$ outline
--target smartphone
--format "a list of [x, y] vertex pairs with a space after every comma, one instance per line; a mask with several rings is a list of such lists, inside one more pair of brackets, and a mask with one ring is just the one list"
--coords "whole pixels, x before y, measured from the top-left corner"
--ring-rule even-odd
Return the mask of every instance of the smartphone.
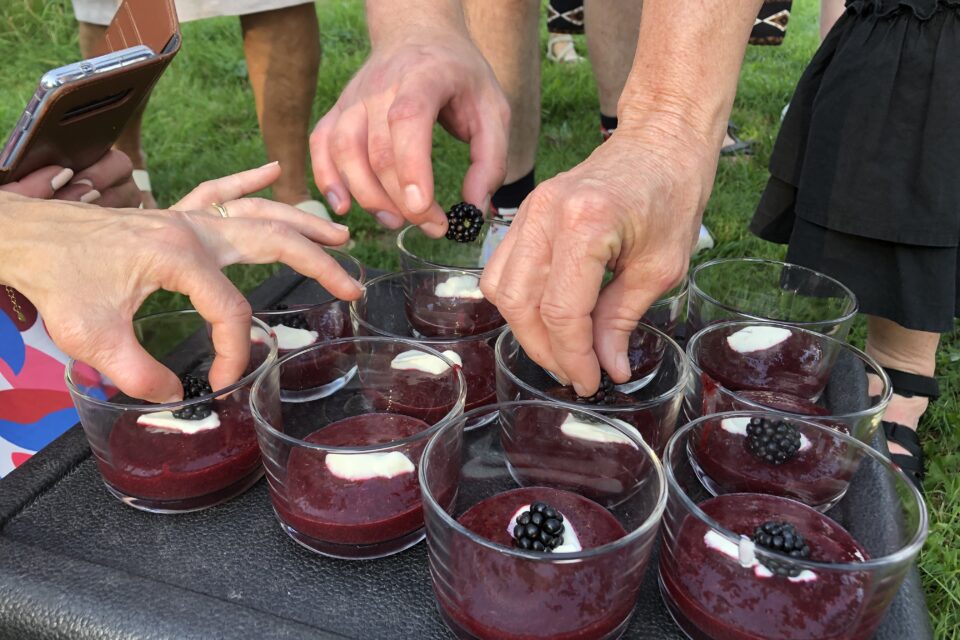
[[[132, 47], [50, 70], [42, 76], [37, 89], [15, 126], [0, 154], [0, 169], [8, 171], [20, 161], [34, 127], [40, 122], [40, 116], [60, 92], [67, 92], [75, 85], [89, 78], [104, 74], [115, 73], [123, 68], [150, 60], [157, 55], [146, 45], [138, 45]], [[104, 103], [97, 106], [103, 107], [108, 105]]]

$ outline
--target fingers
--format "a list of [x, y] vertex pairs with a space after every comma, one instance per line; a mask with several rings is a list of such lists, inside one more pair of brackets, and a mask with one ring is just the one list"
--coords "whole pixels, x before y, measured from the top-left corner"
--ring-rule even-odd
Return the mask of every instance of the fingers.
[[70, 169], [57, 166], [48, 166], [33, 172], [18, 181], [9, 183], [0, 187], [1, 190], [32, 198], [43, 199], [49, 199], [53, 197], [54, 193], [66, 185], [74, 177], [74, 172]]
[[345, 215], [350, 209], [351, 196], [342, 181], [332, 156], [330, 140], [333, 130], [342, 110], [339, 105], [335, 105], [317, 124], [309, 139], [310, 151], [315, 182], [324, 195], [331, 209], [339, 215]]
[[438, 80], [419, 77], [404, 84], [392, 102], [386, 115], [386, 121], [396, 162], [396, 176], [408, 219], [416, 224], [431, 222], [441, 226], [446, 224], [445, 216], [435, 205], [434, 183], [432, 167], [432, 149], [433, 129], [438, 117], [440, 107], [452, 97]]
[[[328, 246], [339, 246], [345, 244], [350, 238], [349, 230], [346, 226], [330, 222], [285, 204], [259, 198], [244, 198], [222, 203], [230, 218], [244, 218], [282, 222], [312, 241]], [[209, 209], [209, 204], [204, 208]]]
[[94, 203], [99, 206], [114, 208], [135, 208], [139, 206], [142, 201], [142, 193], [137, 185], [131, 180], [111, 187], [104, 191]]
[[508, 110], [506, 115], [501, 115], [499, 121], [495, 118], [481, 121], [477, 133], [470, 139], [470, 165], [464, 179], [462, 195], [465, 201], [473, 203], [486, 213], [491, 195], [502, 185], [506, 175], [506, 170], [509, 124]]
[[111, 186], [132, 180], [133, 165], [128, 157], [122, 152], [115, 150], [110, 150], [99, 160], [93, 165], [77, 173], [74, 177], [72, 184], [88, 184], [93, 189], [102, 193]]
[[171, 208], [184, 211], [204, 209], [214, 202], [222, 203], [237, 199], [268, 187], [274, 183], [281, 174], [281, 169], [278, 162], [273, 162], [258, 168], [237, 173], [202, 183]]
[[85, 362], [99, 371], [118, 387], [122, 392], [131, 397], [158, 403], [174, 402], [182, 399], [182, 387], [178, 378], [172, 371], [158, 362], [141, 346], [134, 333], [131, 321], [127, 319], [108, 327], [101, 324], [99, 329], [109, 336], [109, 340], [94, 340], [89, 343], [97, 346], [91, 353], [73, 352], [79, 361]]

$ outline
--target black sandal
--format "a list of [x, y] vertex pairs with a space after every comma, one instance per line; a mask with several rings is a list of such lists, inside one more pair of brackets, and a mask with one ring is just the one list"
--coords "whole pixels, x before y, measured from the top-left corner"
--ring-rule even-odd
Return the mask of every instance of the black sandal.
[[734, 142], [733, 143], [722, 147], [720, 153], [721, 157], [744, 156], [749, 156], [753, 154], [754, 141], [743, 140], [737, 136], [738, 127], [732, 121], [728, 121], [727, 134]]
[[[891, 454], [890, 458], [911, 480], [919, 490], [923, 493], [923, 481], [925, 474], [924, 457], [920, 439], [915, 431], [904, 425], [884, 420], [882, 424], [887, 441], [898, 445], [910, 454]], [[935, 378], [885, 368], [895, 393], [904, 397], [922, 396], [934, 401], [940, 396], [939, 386]]]

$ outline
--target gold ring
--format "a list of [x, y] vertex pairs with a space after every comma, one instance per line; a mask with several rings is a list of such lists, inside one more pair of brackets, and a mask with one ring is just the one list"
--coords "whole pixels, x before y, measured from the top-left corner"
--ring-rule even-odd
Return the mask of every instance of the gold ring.
[[224, 205], [217, 202], [215, 202], [210, 205], [214, 207], [222, 218], [229, 218], [229, 215]]

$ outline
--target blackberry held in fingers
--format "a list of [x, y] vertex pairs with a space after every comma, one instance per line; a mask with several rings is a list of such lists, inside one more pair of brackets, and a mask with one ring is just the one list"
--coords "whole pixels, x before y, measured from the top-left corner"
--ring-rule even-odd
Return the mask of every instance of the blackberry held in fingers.
[[482, 212], [472, 204], [462, 202], [453, 206], [447, 213], [449, 226], [445, 238], [462, 243], [472, 242], [478, 238], [484, 221]]
[[[799, 559], [808, 559], [810, 555], [810, 549], [803, 537], [792, 524], [785, 522], [771, 522], [764, 523], [757, 528], [751, 538], [754, 543], [766, 549], [778, 552]], [[764, 559], [760, 562], [768, 569], [775, 574], [782, 577], [797, 577], [800, 573], [800, 569], [787, 562], [780, 562], [769, 559]]]
[[575, 402], [582, 404], [606, 404], [607, 398], [615, 391], [615, 385], [607, 373], [602, 370], [601, 375], [600, 385], [597, 391], [593, 395], [585, 397], [578, 397]]
[[563, 516], [555, 509], [542, 502], [535, 502], [529, 509], [524, 511], [517, 517], [513, 531], [514, 545], [522, 549], [543, 552], [551, 552], [557, 547], [563, 544], [563, 535], [565, 528], [563, 522]]
[[[188, 400], [208, 395], [212, 393], [212, 389], [206, 379], [189, 374], [185, 374], [181, 378], [184, 394], [184, 400]], [[209, 416], [212, 410], [209, 402], [187, 406], [177, 411], [172, 412], [174, 418], [185, 420], [201, 420]]]
[[747, 427], [746, 448], [754, 455], [771, 464], [778, 465], [791, 460], [799, 453], [802, 443], [800, 434], [795, 426], [784, 421], [775, 421], [763, 418], [753, 417]]
[[[282, 316], [271, 317], [268, 325], [273, 326], [283, 325], [291, 328], [309, 330], [310, 327], [305, 317], [301, 312], [294, 314], [286, 314]], [[288, 305], [280, 303], [270, 308], [271, 311], [285, 311], [289, 309]]]

